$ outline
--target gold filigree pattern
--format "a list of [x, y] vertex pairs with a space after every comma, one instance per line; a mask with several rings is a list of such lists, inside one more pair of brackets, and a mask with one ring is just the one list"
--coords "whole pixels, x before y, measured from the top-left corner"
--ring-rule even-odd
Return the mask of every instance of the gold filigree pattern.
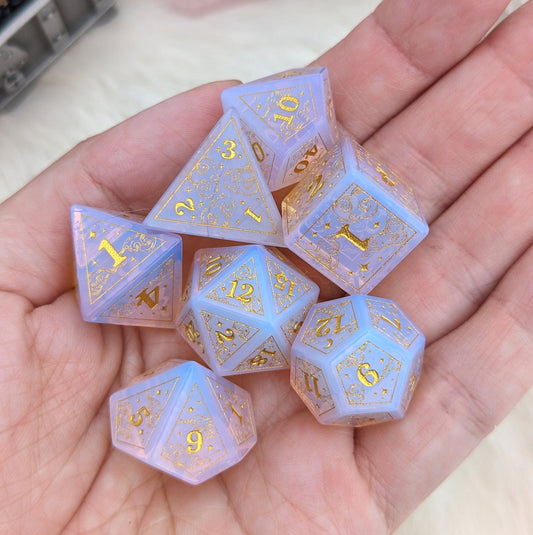
[[167, 439], [161, 452], [162, 457], [189, 474], [196, 477], [227, 456], [227, 450], [211, 415], [209, 409], [197, 384], [195, 383], [189, 394], [185, 403], [182, 408], [170, 434]]
[[115, 431], [115, 440], [142, 449], [147, 447], [178, 381], [180, 377], [176, 377], [170, 380], [133, 394], [119, 401], [116, 406]]
[[207, 376], [207, 380], [211, 387], [222, 412], [236, 440], [237, 445], [241, 445], [256, 435], [254, 419], [249, 399], [237, 392], [236, 388], [231, 388], [211, 377]]
[[338, 377], [343, 386], [347, 400], [350, 405], [371, 405], [388, 404], [393, 400], [397, 383], [402, 365], [401, 362], [370, 342], [366, 342], [344, 359], [336, 367]]
[[209, 335], [212, 347], [219, 364], [222, 365], [237, 352], [252, 338], [259, 332], [258, 328], [212, 313], [205, 311], [200, 312]]
[[311, 290], [311, 285], [294, 270], [285, 264], [283, 266], [266, 257], [266, 265], [269, 278], [271, 292], [274, 300], [275, 312], [279, 314], [294, 304], [299, 299]]
[[234, 373], [241, 373], [263, 371], [277, 369], [285, 369], [289, 367], [287, 359], [276, 342], [273, 336], [271, 336], [263, 343], [244, 360], [237, 366], [233, 370]]
[[206, 297], [215, 301], [258, 315], [264, 315], [263, 307], [254, 259], [250, 258], [233, 272], [213, 289], [205, 295]]
[[318, 417], [335, 409], [335, 404], [332, 397], [324, 375], [320, 368], [302, 359], [297, 357], [295, 362], [294, 375], [292, 383], [293, 387], [313, 414]]
[[372, 298], [367, 298], [366, 300], [373, 327], [380, 332], [405, 348], [409, 348], [418, 337], [420, 332], [395, 303]]
[[307, 126], [316, 120], [317, 115], [311, 85], [305, 84], [299, 86], [254, 93], [240, 96], [241, 101], [266, 124], [277, 136], [286, 141], [294, 136]]
[[358, 329], [358, 324], [352, 302], [347, 300], [331, 304], [317, 305], [307, 323], [305, 330], [302, 334], [301, 342], [317, 350], [326, 355], [329, 354], [337, 348]]
[[395, 173], [372, 156], [369, 152], [356, 142], [352, 140], [359, 168], [363, 173], [374, 181], [387, 195], [391, 195], [395, 199], [419, 219], [424, 220], [421, 210], [416, 198], [413, 188], [409, 185]]

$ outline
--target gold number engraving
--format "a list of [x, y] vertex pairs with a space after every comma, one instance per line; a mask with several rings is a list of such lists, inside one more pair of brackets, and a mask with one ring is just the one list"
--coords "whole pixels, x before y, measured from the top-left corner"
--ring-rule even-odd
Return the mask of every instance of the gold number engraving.
[[191, 320], [184, 328], [187, 338], [193, 343], [194, 343], [200, 338], [200, 334], [196, 327], [195, 326], [192, 320]]
[[[297, 110], [299, 106], [299, 100], [295, 97], [289, 95], [284, 97], [278, 102], [278, 106], [284, 111], [293, 112]], [[278, 114], [274, 114], [274, 120], [281, 120], [285, 122], [289, 125], [291, 124], [294, 117], [294, 115], [287, 116]], [[287, 102], [292, 103], [292, 106], [287, 104]]]
[[380, 165], [378, 165], [376, 169], [379, 172], [384, 183], [392, 187], [396, 186], [396, 184], [388, 175], [385, 170], [384, 171]]
[[143, 289], [135, 298], [140, 300], [136, 303], [138, 308], [143, 302], [150, 308], [152, 309], [156, 307], [159, 301], [159, 286], [157, 286], [149, 292], [147, 292], [148, 288]]
[[[313, 390], [314, 388], [314, 393], [316, 397], [316, 398], [320, 398], [321, 396], [318, 389], [318, 381], [317, 377], [304, 371], [301, 372], [305, 375], [304, 376], [306, 389], [307, 392], [312, 392]], [[311, 387], [309, 383], [309, 378], [311, 377], [313, 381], [313, 389]]]
[[399, 330], [401, 330], [401, 325], [400, 320], [396, 318], [392, 319], [392, 320], [383, 315], [381, 315], [380, 318], [394, 327], [395, 327]]
[[295, 282], [287, 278], [287, 277], [282, 271], [275, 276], [277, 283], [273, 286], [283, 292], [289, 283], [289, 289], [286, 296], [292, 297], [294, 296], [293, 291], [295, 284]]
[[323, 185], [322, 175], [318, 175], [307, 187], [305, 191], [310, 192], [309, 199], [313, 199], [316, 194], [322, 189]]
[[225, 334], [219, 331], [215, 331], [216, 338], [218, 343], [223, 344], [227, 341], [231, 341], [233, 340], [235, 335], [233, 331], [233, 330], [229, 329], [229, 328], [225, 330]]
[[175, 204], [175, 211], [177, 215], [183, 215], [184, 213], [184, 209], [189, 210], [187, 211], [195, 212], [195, 208], [193, 199], [192, 198], [188, 198], [187, 197], [186, 202], [180, 201]]
[[370, 369], [370, 364], [365, 362], [360, 364], [357, 370], [357, 376], [360, 382], [367, 387], [374, 386], [381, 378], [376, 370]]
[[242, 415], [239, 414], [235, 408], [231, 404], [232, 413], [234, 413], [239, 419], [240, 425], [242, 425]]
[[244, 214], [249, 216], [257, 222], [260, 223], [262, 218], [262, 216], [261, 215], [257, 215], [252, 211], [250, 207], [248, 207]]
[[132, 425], [137, 427], [141, 425], [143, 421], [143, 414], [148, 417], [150, 413], [147, 408], [143, 406], [135, 412], [137, 416], [133, 415], [129, 416], [129, 420]]
[[210, 276], [214, 275], [216, 273], [222, 268], [222, 263], [218, 260], [222, 260], [220, 255], [217, 256], [212, 258], [207, 261], [206, 264], [205, 275]]
[[226, 147], [227, 151], [221, 153], [222, 158], [227, 159], [233, 159], [236, 155], [235, 149], [236, 145], [236, 143], [232, 140], [229, 139], [224, 141], [224, 146]]
[[261, 146], [257, 141], [252, 144], [252, 148], [258, 162], [263, 162], [265, 158], [265, 155], [263, 150]]
[[369, 242], [369, 238], [362, 240], [353, 234], [349, 229], [349, 225], [347, 223], [341, 227], [341, 230], [336, 233], [334, 237], [343, 237], [347, 239], [351, 243], [361, 250], [366, 251], [368, 247]]
[[107, 239], [103, 239], [99, 246], [99, 251], [105, 249], [110, 255], [114, 262], [113, 268], [118, 267], [122, 262], [126, 260], [127, 256], [121, 256], [115, 249]]
[[302, 160], [298, 162], [294, 168], [294, 172], [296, 173], [300, 173], [304, 171], [308, 166], [309, 163], [308, 158], [309, 158], [316, 155], [318, 151], [318, 149], [317, 145], [314, 145], [310, 150], [306, 151]]
[[198, 430], [193, 430], [186, 435], [186, 439], [189, 445], [187, 448], [187, 453], [196, 453], [202, 448], [203, 442], [203, 438], [202, 433]]
[[227, 293], [227, 297], [233, 298], [238, 300], [245, 304], [250, 303], [252, 298], [250, 296], [254, 293], [254, 288], [251, 284], [245, 283], [241, 284], [240, 289], [244, 292], [239, 295], [235, 295], [239, 282], [238, 280], [233, 280], [232, 285], [228, 294]]
[[[321, 337], [325, 336], [330, 333], [330, 329], [328, 325], [332, 318], [335, 318], [335, 323], [334, 334], [336, 334], [342, 330], [345, 326], [341, 326], [342, 318], [345, 314], [336, 314], [338, 315], [333, 315], [322, 318], [317, 319], [316, 323], [317, 327], [315, 331], [317, 337]], [[330, 344], [328, 347], [332, 346]]]
[[271, 356], [269, 357], [273, 357], [276, 355], [276, 351], [269, 351], [265, 349], [262, 349], [259, 354], [250, 360], [250, 364], [253, 366], [260, 366], [258, 367], [265, 365], [268, 361], [268, 357], [262, 356], [264, 354]]

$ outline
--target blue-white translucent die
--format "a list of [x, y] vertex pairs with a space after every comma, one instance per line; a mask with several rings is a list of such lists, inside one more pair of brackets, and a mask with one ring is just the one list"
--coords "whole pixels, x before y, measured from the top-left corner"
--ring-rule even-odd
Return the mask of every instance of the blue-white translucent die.
[[373, 158], [368, 152], [349, 137], [344, 137], [313, 167], [313, 173], [308, 174], [285, 198], [282, 205], [283, 229], [286, 243], [293, 251], [349, 294], [368, 293], [421, 242], [428, 232], [428, 227], [412, 188], [392, 171]]
[[71, 209], [71, 217], [77, 279], [77, 287], [81, 311], [84, 320], [94, 322], [169, 328], [173, 328], [180, 304], [182, 272], [182, 239], [177, 235], [148, 230], [132, 215], [109, 212], [74, 204]]
[[323, 67], [307, 67], [284, 72], [224, 90], [221, 96], [224, 109], [235, 108], [240, 117], [262, 171], [271, 190], [276, 190], [299, 181], [316, 160], [320, 158], [339, 138], [327, 68]]
[[113, 394], [110, 398], [111, 433], [113, 445], [119, 449], [158, 469], [191, 484], [198, 484], [216, 475], [240, 461], [256, 443], [257, 437], [252, 405], [250, 395], [243, 389], [216, 375], [205, 367], [195, 362], [175, 359], [136, 378], [131, 385]]
[[360, 426], [403, 418], [422, 371], [425, 338], [421, 332], [393, 301], [375, 297], [357, 295], [320, 303], [312, 307], [293, 344], [291, 355], [291, 385], [318, 421], [324, 424]]
[[276, 248], [268, 248], [258, 245], [249, 245], [198, 250], [195, 255], [189, 281], [184, 289], [183, 306], [177, 321], [178, 330], [189, 344], [214, 371], [221, 375], [230, 375], [290, 368], [290, 347], [309, 309], [317, 300], [319, 289], [317, 285], [295, 267]]
[[284, 246], [280, 213], [264, 178], [253, 149], [245, 134], [236, 110], [228, 109], [180, 172], [144, 220], [145, 226], [158, 230], [245, 242], [279, 246]]

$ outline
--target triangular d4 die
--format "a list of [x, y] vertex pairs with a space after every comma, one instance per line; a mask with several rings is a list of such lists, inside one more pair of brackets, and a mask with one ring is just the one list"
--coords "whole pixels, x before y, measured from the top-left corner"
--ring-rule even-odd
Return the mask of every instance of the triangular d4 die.
[[[130, 288], [138, 283], [172, 250], [175, 254], [175, 268], [180, 270], [179, 276], [181, 281], [181, 240], [179, 236], [150, 231], [136, 221], [108, 212], [74, 204], [71, 209], [73, 241], [76, 265], [77, 285], [82, 315], [86, 321], [102, 321], [97, 317]], [[109, 323], [117, 323], [110, 319]]]
[[247, 138], [235, 110], [229, 109], [222, 117], [143, 222], [148, 228], [239, 241], [280, 246], [284, 246], [280, 214], [257, 161], [256, 155]]
[[98, 316], [97, 321], [104, 323], [111, 322], [126, 325], [140, 325], [149, 327], [174, 328], [180, 302], [181, 280], [181, 250], [172, 250], [166, 255], [143, 277], [137, 282], [131, 286], [115, 301]]

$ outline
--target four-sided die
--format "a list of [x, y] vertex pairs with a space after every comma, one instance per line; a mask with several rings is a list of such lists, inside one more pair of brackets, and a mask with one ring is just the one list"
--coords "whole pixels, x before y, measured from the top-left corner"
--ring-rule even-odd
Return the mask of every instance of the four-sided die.
[[77, 279], [77, 287], [82, 316], [86, 321], [143, 326], [173, 328], [180, 302], [182, 267], [182, 240], [178, 235], [150, 231], [129, 215], [112, 213], [75, 204], [71, 209], [71, 216]]

